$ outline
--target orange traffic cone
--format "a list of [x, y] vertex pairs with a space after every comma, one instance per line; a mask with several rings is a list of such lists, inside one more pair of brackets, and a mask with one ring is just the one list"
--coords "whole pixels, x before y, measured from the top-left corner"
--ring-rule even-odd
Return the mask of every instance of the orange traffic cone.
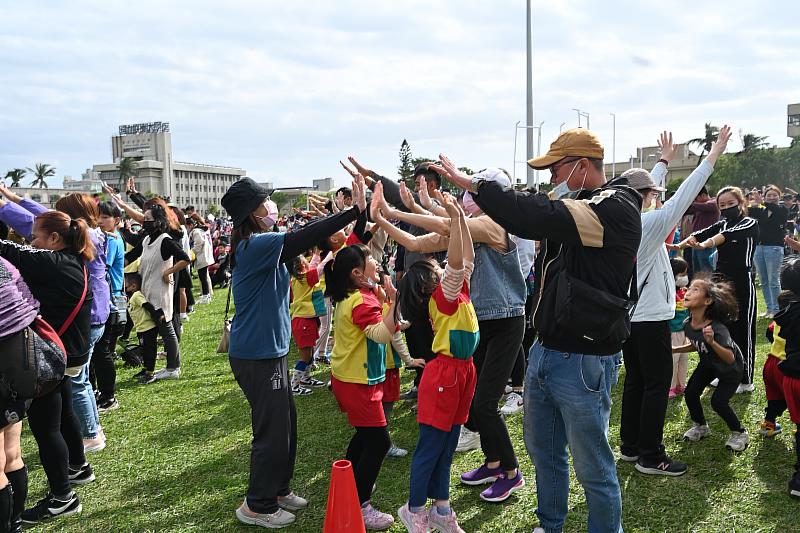
[[338, 460], [333, 463], [325, 518], [323, 528], [323, 533], [365, 533], [365, 529], [351, 462], [346, 460]]

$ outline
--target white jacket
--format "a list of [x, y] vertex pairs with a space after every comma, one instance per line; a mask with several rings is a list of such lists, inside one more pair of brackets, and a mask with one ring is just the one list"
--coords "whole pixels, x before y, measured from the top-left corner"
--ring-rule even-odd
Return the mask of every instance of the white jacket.
[[[694, 200], [713, 172], [713, 166], [705, 159], [686, 179], [680, 186], [673, 197], [663, 204], [662, 208], [649, 211], [642, 214], [642, 234], [637, 256], [637, 269], [638, 285], [640, 290], [639, 301], [632, 318], [632, 322], [662, 321], [674, 318], [675, 304], [675, 287], [673, 274], [665, 244], [665, 240]], [[667, 166], [663, 163], [657, 163], [651, 173], [654, 183], [660, 183], [667, 172]]]

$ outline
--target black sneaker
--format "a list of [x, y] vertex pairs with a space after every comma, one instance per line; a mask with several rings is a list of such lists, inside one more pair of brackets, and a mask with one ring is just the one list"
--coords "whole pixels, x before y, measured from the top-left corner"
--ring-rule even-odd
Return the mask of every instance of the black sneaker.
[[97, 404], [98, 410], [101, 412], [105, 412], [118, 409], [119, 407], [119, 402], [113, 397], [108, 398], [102, 397], [101, 400]]
[[418, 394], [417, 387], [413, 387], [404, 393], [399, 396], [400, 400], [407, 401], [412, 401], [417, 399]]
[[68, 474], [70, 485], [82, 485], [87, 484], [95, 480], [96, 478], [90, 465], [88, 463], [76, 469], [71, 466], [68, 467]]
[[638, 450], [636, 448], [624, 446], [620, 446], [620, 457], [622, 461], [629, 462], [637, 462], [639, 458]]
[[153, 383], [156, 379], [153, 373], [146, 371], [137, 379], [137, 380], [139, 384], [146, 384]]
[[27, 524], [36, 524], [52, 518], [69, 516], [81, 512], [82, 507], [77, 494], [73, 491], [67, 499], [60, 499], [56, 498], [50, 493], [44, 498], [39, 501], [34, 507], [23, 511], [21, 517], [23, 522]]
[[794, 476], [792, 478], [789, 482], [789, 492], [792, 497], [800, 498], [800, 470], [795, 472]]
[[683, 475], [688, 469], [688, 465], [680, 461], [674, 460], [665, 455], [661, 458], [654, 461], [648, 461], [640, 457], [635, 466], [638, 471], [647, 474], [655, 475], [678, 476]]
[[137, 373], [132, 376], [135, 379], [137, 379], [144, 375], [147, 372], [144, 368]]

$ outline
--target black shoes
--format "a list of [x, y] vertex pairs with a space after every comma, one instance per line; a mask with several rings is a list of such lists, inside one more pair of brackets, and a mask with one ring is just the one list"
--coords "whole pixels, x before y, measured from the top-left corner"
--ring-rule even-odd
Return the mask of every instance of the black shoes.
[[52, 518], [69, 516], [81, 512], [82, 506], [76, 493], [73, 490], [70, 495], [65, 499], [55, 498], [52, 494], [48, 493], [46, 497], [41, 500], [33, 507], [24, 511], [21, 516], [23, 522], [27, 524], [36, 524], [48, 520]]

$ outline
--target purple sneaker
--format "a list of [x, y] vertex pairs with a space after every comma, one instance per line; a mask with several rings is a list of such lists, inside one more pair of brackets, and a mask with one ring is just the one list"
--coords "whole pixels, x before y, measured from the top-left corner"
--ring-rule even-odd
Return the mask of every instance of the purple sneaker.
[[461, 482], [467, 485], [475, 486], [494, 482], [503, 475], [503, 471], [499, 468], [489, 468], [484, 464], [478, 468], [463, 474], [460, 477]]
[[519, 471], [514, 478], [508, 479], [505, 474], [500, 475], [497, 479], [491, 486], [480, 493], [481, 499], [490, 502], [502, 502], [509, 498], [512, 493], [522, 488], [525, 484], [524, 479]]

